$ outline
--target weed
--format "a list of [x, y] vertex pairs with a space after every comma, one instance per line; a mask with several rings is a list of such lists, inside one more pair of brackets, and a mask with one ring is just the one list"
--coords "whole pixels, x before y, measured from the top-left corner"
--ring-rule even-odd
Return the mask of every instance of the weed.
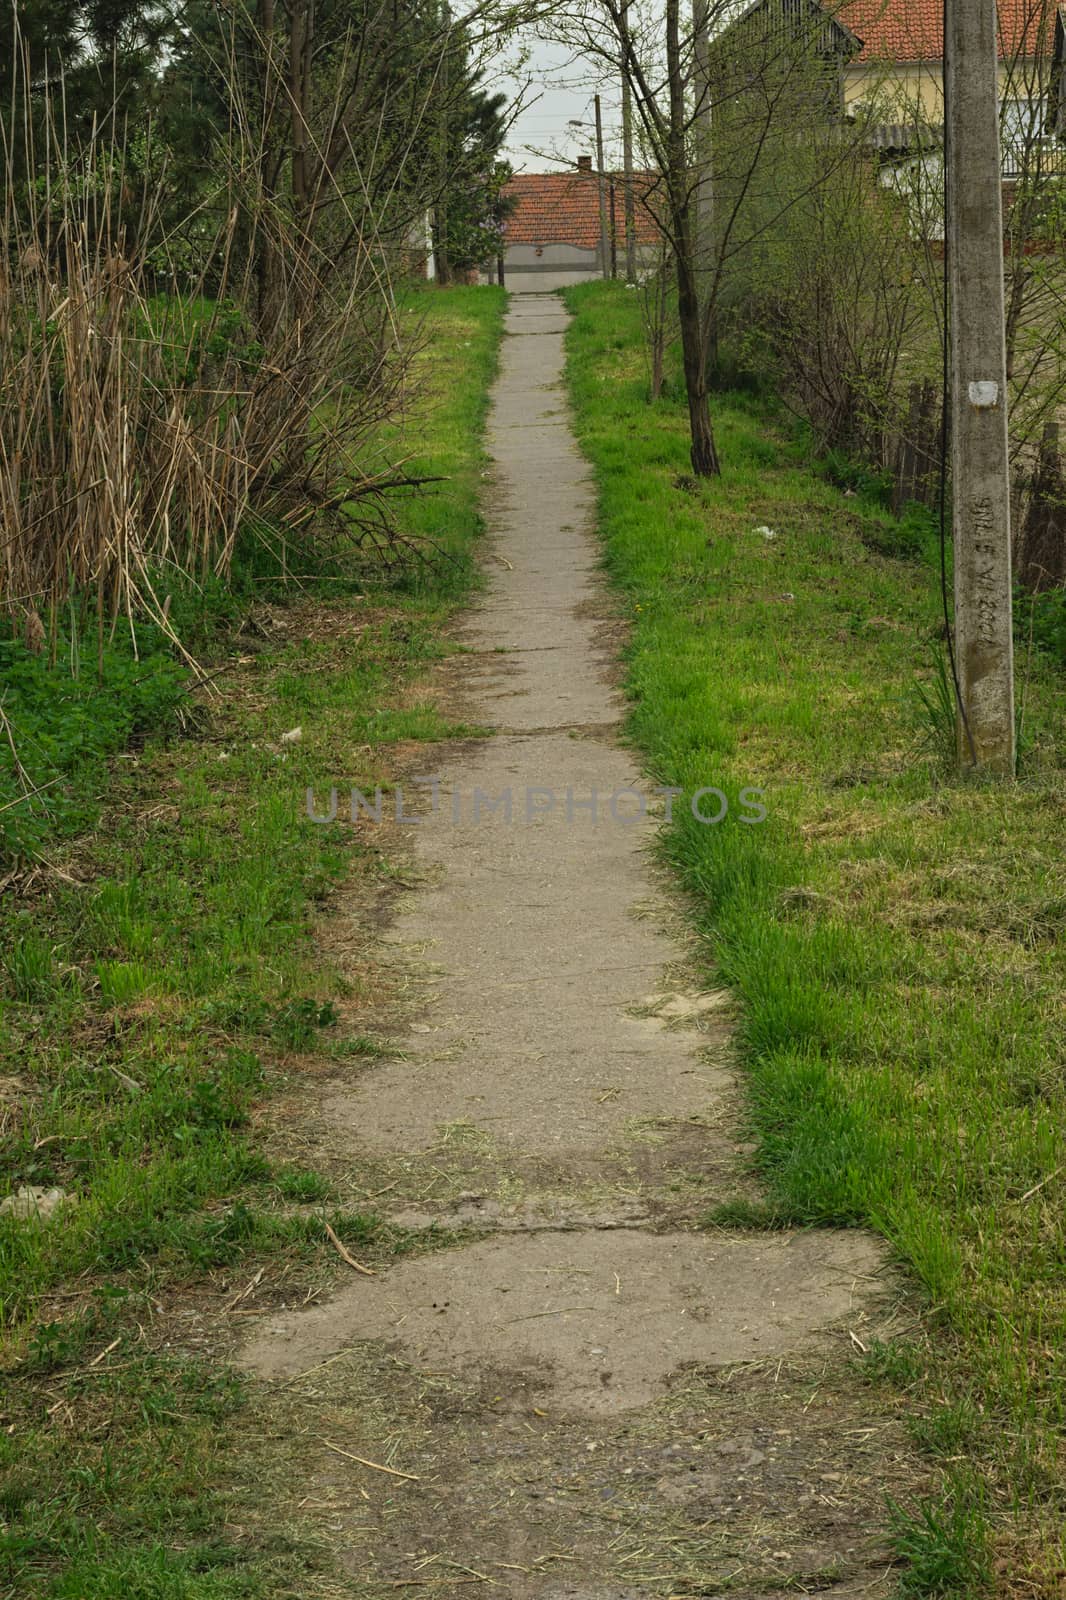
[[864, 1378], [871, 1382], [888, 1383], [898, 1388], [906, 1388], [918, 1381], [923, 1374], [923, 1363], [920, 1351], [913, 1344], [872, 1339], [861, 1356], [857, 1358], [857, 1364]]
[[930, 1600], [934, 1597], [957, 1596], [972, 1600], [989, 1589], [992, 1576], [989, 1524], [978, 1498], [958, 1487], [938, 1503], [923, 1502], [909, 1508], [890, 1501], [892, 1537], [896, 1555], [902, 1565], [898, 1592], [909, 1600]]
[[24, 930], [26, 919], [22, 919], [23, 929], [16, 929], [14, 940], [2, 957], [6, 985], [12, 998], [18, 1001], [33, 1003], [47, 998], [55, 986], [55, 964], [53, 947], [48, 939], [32, 931]]
[[286, 1200], [296, 1203], [311, 1203], [324, 1201], [331, 1197], [331, 1186], [328, 1180], [313, 1170], [295, 1167], [281, 1169], [275, 1173], [275, 1184], [280, 1195]]
[[335, 1041], [331, 1044], [330, 1053], [338, 1058], [355, 1057], [369, 1059], [384, 1059], [396, 1053], [388, 1044], [365, 1035]]
[[1066, 667], [1066, 589], [1048, 589], [1038, 595], [1022, 594], [1016, 595], [1016, 609], [1021, 631], [1026, 636], [1030, 633], [1036, 646], [1062, 667]]
[[31, 1331], [23, 1367], [25, 1371], [42, 1374], [78, 1364], [87, 1353], [91, 1343], [98, 1333], [100, 1322], [95, 1310], [89, 1309], [66, 1319], [38, 1323]]
[[[48, 837], [68, 836], [92, 824], [97, 814], [100, 789], [106, 778], [106, 759], [134, 738], [165, 727], [186, 691], [188, 672], [172, 655], [160, 630], [139, 624], [130, 632], [119, 628], [97, 657], [94, 618], [74, 612], [49, 651], [35, 653], [14, 635], [11, 623], [0, 624], [0, 677], [4, 683], [3, 712], [11, 727], [11, 742], [0, 738], [0, 857], [15, 858], [35, 851]], [[82, 643], [90, 639], [95, 671], [80, 665]]]
[[970, 1401], [964, 1399], [952, 1404], [941, 1405], [926, 1414], [913, 1418], [910, 1425], [911, 1435], [922, 1449], [934, 1456], [951, 1458], [974, 1454], [981, 1426], [980, 1414]]
[[310, 1047], [314, 1043], [317, 1030], [334, 1026], [338, 1018], [336, 1007], [329, 1001], [321, 1003], [311, 997], [304, 997], [288, 1002], [277, 1010], [273, 1025], [273, 1034], [279, 1043], [291, 1049], [302, 1049]]
[[927, 681], [915, 678], [914, 691], [924, 728], [923, 745], [946, 767], [952, 767], [957, 759], [957, 706], [953, 679], [946, 649], [942, 645], [933, 651], [932, 678]]
[[100, 961], [95, 965], [100, 999], [106, 1005], [121, 1005], [130, 1003], [150, 994], [162, 992], [166, 984], [166, 976], [162, 968], [139, 962]]
[[769, 1202], [736, 1199], [718, 1204], [705, 1214], [701, 1224], [706, 1228], [715, 1228], [760, 1231], [779, 1229], [789, 1225], [789, 1219], [785, 1217]]

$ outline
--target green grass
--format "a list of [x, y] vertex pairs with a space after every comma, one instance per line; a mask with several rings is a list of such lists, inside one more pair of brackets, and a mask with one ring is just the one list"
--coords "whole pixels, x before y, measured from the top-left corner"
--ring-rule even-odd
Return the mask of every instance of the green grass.
[[992, 1582], [992, 1566], [989, 1549], [988, 1524], [978, 1495], [956, 1490], [937, 1505], [924, 1504], [915, 1510], [892, 1507], [892, 1531], [896, 1557], [902, 1564], [898, 1594], [902, 1600], [921, 1600], [941, 1596], [977, 1596], [988, 1593]]
[[99, 792], [106, 781], [108, 759], [135, 739], [158, 730], [170, 720], [186, 691], [189, 673], [175, 658], [157, 627], [138, 625], [135, 641], [121, 628], [98, 657], [89, 625], [74, 612], [56, 638], [54, 661], [47, 647], [40, 654], [29, 650], [7, 622], [0, 632], [0, 710], [6, 726], [0, 737], [0, 861], [36, 860], [45, 842], [80, 832], [95, 822]]
[[1021, 777], [1011, 786], [952, 775], [935, 749], [940, 601], [928, 520], [893, 521], [870, 488], [847, 496], [830, 471], [815, 469], [790, 423], [761, 400], [726, 394], [714, 401], [723, 479], [695, 485], [689, 475], [685, 418], [676, 377], [661, 403], [648, 407], [636, 299], [615, 286], [587, 286], [570, 294], [569, 377], [579, 434], [597, 473], [606, 561], [633, 626], [627, 661], [632, 734], [657, 780], [683, 789], [762, 787], [769, 818], [762, 826], [701, 826], [681, 804], [663, 846], [686, 888], [710, 961], [741, 1002], [738, 1038], [771, 1220], [867, 1225], [884, 1234], [923, 1295], [936, 1336], [920, 1404], [976, 1408], [986, 1420], [978, 1459], [988, 1495], [949, 1485], [949, 1511], [915, 1512], [909, 1538], [932, 1547], [926, 1593], [981, 1593], [988, 1569], [955, 1561], [975, 1519], [1012, 1547], [1017, 1572], [1058, 1571], [1066, 1495], [1058, 1454], [1066, 1413], [1066, 1023], [1063, 1006], [1066, 683], [1050, 648], [1026, 649]]
[[[393, 870], [372, 840], [359, 846], [349, 828], [317, 826], [304, 815], [305, 789], [343, 782], [370, 790], [391, 778], [396, 743], [464, 734], [419, 701], [415, 679], [449, 651], [443, 625], [469, 586], [480, 521], [481, 424], [500, 331], [503, 295], [465, 288], [409, 296], [426, 328], [419, 393], [387, 442], [418, 473], [444, 480], [397, 507], [403, 532], [432, 532], [449, 557], [407, 572], [360, 593], [308, 592], [284, 597], [271, 585], [271, 629], [262, 637], [214, 633], [221, 693], [197, 696], [194, 737], [152, 735], [109, 762], [132, 725], [128, 712], [79, 771], [81, 832], [68, 817], [34, 838], [45, 863], [43, 883], [11, 907], [0, 934], [0, 1162], [5, 1192], [23, 1184], [60, 1187], [76, 1198], [47, 1226], [0, 1218], [0, 1319], [6, 1416], [0, 1442], [0, 1595], [95, 1600], [293, 1594], [279, 1576], [292, 1552], [235, 1548], [221, 1534], [220, 1472], [239, 1387], [209, 1366], [164, 1360], [151, 1330], [161, 1310], [175, 1312], [205, 1274], [233, 1269], [245, 1283], [255, 1261], [335, 1261], [319, 1217], [290, 1210], [331, 1200], [330, 1184], [312, 1169], [270, 1166], [252, 1132], [254, 1106], [294, 1072], [294, 1055], [375, 1055], [377, 1047], [360, 1032], [345, 1040], [338, 1007], [357, 1014], [367, 979], [346, 979], [317, 951], [311, 935], [316, 911], [344, 873], [371, 884]], [[373, 1217], [334, 1213], [336, 1233], [371, 1259], [398, 1254], [412, 1242]], [[243, 606], [226, 601], [217, 610], [239, 624]], [[301, 742], [282, 745], [280, 735], [299, 724]]]

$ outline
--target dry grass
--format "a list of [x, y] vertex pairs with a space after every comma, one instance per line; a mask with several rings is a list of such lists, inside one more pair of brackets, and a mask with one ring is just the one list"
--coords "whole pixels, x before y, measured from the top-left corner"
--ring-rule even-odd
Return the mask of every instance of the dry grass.
[[[168, 631], [171, 589], [227, 576], [240, 538], [264, 540], [284, 570], [302, 544], [334, 540], [371, 546], [386, 562], [409, 553], [414, 543], [385, 516], [385, 497], [414, 481], [383, 450], [381, 424], [403, 405], [407, 362], [415, 341], [399, 332], [387, 267], [368, 222], [349, 271], [337, 273], [280, 205], [266, 200], [247, 177], [256, 167], [251, 114], [238, 105], [230, 145], [220, 153], [221, 174], [190, 216], [175, 217], [166, 161], [109, 121], [76, 148], [65, 125], [60, 87], [19, 130], [0, 125], [5, 194], [0, 220], [0, 448], [0, 603], [22, 622], [27, 646], [55, 650], [65, 610], [76, 599], [95, 613], [100, 641], [122, 619], [149, 616]], [[275, 264], [275, 303], [264, 317], [255, 281], [264, 252]]]

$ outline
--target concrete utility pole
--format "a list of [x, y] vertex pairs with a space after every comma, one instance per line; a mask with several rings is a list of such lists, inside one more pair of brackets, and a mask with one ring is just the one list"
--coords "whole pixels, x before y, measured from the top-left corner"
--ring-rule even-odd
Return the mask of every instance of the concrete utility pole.
[[696, 280], [701, 316], [705, 316], [710, 292], [714, 260], [714, 184], [712, 164], [712, 108], [710, 86], [710, 50], [708, 0], [692, 0], [695, 97], [694, 124], [694, 146], [697, 164], [695, 191], [695, 254]]
[[608, 175], [609, 203], [610, 257], [610, 273], [612, 280], [618, 277], [616, 203], [615, 184], [613, 176]]
[[605, 186], [605, 173], [600, 98], [597, 93], [594, 98], [597, 158], [601, 269], [603, 278], [608, 280], [611, 276], [608, 240], [608, 231]]
[[959, 758], [991, 773], [1013, 774], [1015, 766], [1010, 511], [1005, 340], [1002, 199], [998, 95], [998, 48], [996, 0], [948, 0], [945, 51], [945, 96], [946, 233], [951, 301], [951, 419], [956, 658], [962, 707], [958, 730]]
[[623, 43], [621, 62], [621, 100], [623, 151], [626, 283], [635, 284], [637, 276], [635, 206], [633, 187], [632, 96], [626, 56], [626, 42], [628, 38], [628, 0], [624, 0], [621, 10]]

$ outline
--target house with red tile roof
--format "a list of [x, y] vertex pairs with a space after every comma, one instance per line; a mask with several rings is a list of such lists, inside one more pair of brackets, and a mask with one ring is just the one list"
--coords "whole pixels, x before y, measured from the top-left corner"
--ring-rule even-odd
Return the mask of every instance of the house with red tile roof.
[[[504, 275], [506, 287], [513, 292], [548, 291], [602, 275], [599, 180], [588, 156], [579, 158], [576, 168], [552, 173], [519, 173], [510, 180], [506, 192], [516, 203], [504, 226]], [[608, 272], [613, 262], [621, 263], [619, 273], [624, 272], [624, 176], [610, 171], [604, 175], [604, 197], [607, 220]], [[639, 260], [647, 261], [657, 243], [659, 233], [645, 200], [651, 200], [654, 188], [653, 174], [634, 174], [636, 234]]]
[[[871, 142], [889, 159], [916, 147], [928, 151], [931, 133], [937, 143], [943, 120], [943, 0], [757, 0], [718, 36], [742, 42], [735, 59], [740, 62], [750, 40], [779, 42], [782, 35], [818, 42], [819, 53], [836, 64], [833, 96], [841, 114], [872, 116]], [[1000, 79], [1003, 107], [1005, 176], [1009, 176], [1019, 148], [1060, 121], [1059, 90], [1066, 50], [1062, 7], [1056, 0], [998, 0]]]
[[[943, 0], [843, 0], [842, 5], [825, 7], [856, 36], [861, 46], [855, 58], [856, 63], [939, 64], [943, 54]], [[1015, 58], [1033, 59], [1042, 53], [1051, 56], [1059, 8], [1052, 0], [997, 0], [1001, 60], [1005, 63]]]
[[[847, 0], [833, 8], [833, 16], [855, 36], [859, 46], [844, 69], [845, 109], [854, 112], [869, 106], [884, 109], [885, 121], [939, 128], [943, 122], [943, 0]], [[1049, 107], [1049, 95], [1057, 96], [1066, 39], [1061, 8], [1056, 0], [998, 0], [999, 59], [1004, 131], [1004, 174], [1009, 177], [1019, 148], [1057, 116], [1057, 108]]]

